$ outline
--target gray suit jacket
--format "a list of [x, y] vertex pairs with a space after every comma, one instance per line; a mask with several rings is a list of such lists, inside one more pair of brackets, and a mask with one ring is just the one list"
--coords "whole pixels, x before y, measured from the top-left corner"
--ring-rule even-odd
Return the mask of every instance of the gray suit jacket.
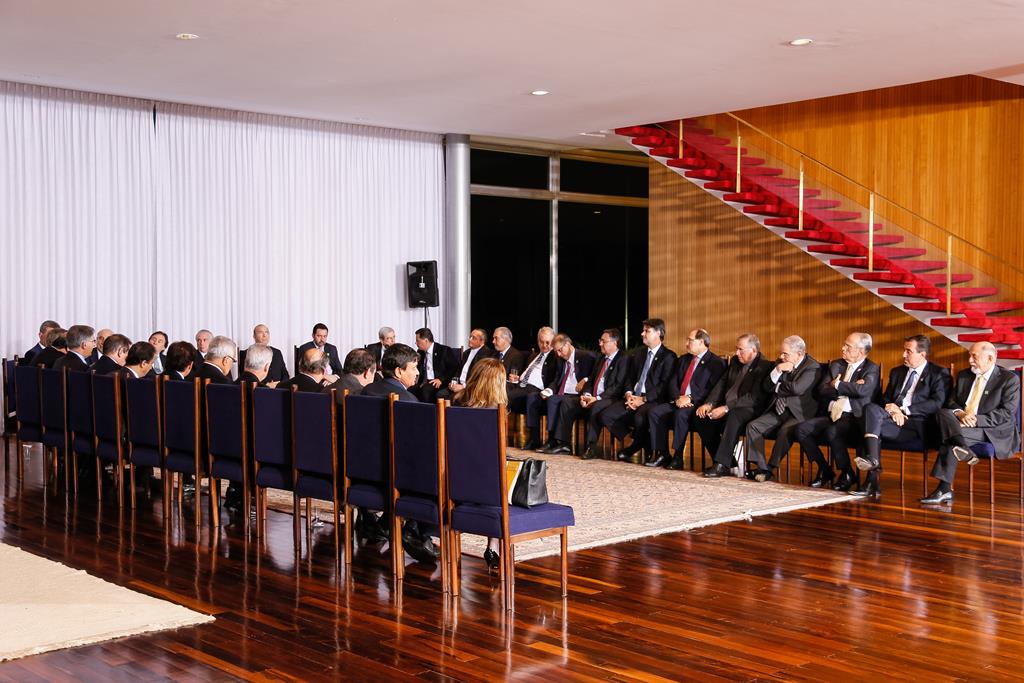
[[[1021, 444], [1017, 412], [1020, 405], [1020, 379], [1016, 372], [995, 366], [985, 388], [978, 408], [977, 427], [983, 430], [985, 437], [993, 446], [999, 459], [1005, 459], [1020, 450]], [[951, 393], [946, 407], [955, 410], [964, 410], [975, 379], [974, 373], [968, 368], [957, 373], [954, 389]]]
[[802, 421], [815, 417], [818, 405], [813, 390], [819, 379], [820, 369], [819, 363], [808, 354], [793, 371], [783, 373], [776, 386], [772, 381], [770, 372], [766, 377], [765, 386], [769, 396], [768, 411], [774, 411], [775, 398], [781, 398], [785, 399], [786, 406], [795, 418]]

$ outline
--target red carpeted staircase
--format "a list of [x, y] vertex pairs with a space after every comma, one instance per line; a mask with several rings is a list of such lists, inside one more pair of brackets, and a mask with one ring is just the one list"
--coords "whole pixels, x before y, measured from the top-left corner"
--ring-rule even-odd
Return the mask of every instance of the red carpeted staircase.
[[[629, 138], [631, 144], [765, 227], [964, 347], [978, 341], [989, 341], [997, 345], [1000, 365], [1015, 367], [1024, 363], [1024, 301], [1000, 300], [1000, 292], [1007, 289], [966, 268], [958, 268], [951, 276], [953, 286], [947, 296], [947, 261], [944, 253], [936, 254], [937, 249], [892, 224], [875, 222], [873, 234], [867, 221], [868, 212], [824, 188], [803, 187], [803, 226], [799, 221], [800, 184], [799, 175], [769, 164], [769, 159], [744, 146], [738, 151], [733, 141], [691, 119], [684, 122], [682, 155], [679, 150], [679, 121], [617, 129], [616, 134]], [[873, 248], [873, 266], [869, 272], [869, 240]], [[736, 177], [737, 153], [740, 157], [740, 185]]]

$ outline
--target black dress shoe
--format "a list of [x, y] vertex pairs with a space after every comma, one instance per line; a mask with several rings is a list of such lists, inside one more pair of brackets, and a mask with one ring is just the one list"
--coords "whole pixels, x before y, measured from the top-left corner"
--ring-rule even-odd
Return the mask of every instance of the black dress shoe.
[[815, 479], [809, 483], [811, 488], [832, 488], [835, 476], [833, 472], [827, 472], [827, 473], [819, 471], [819, 472]]
[[498, 571], [500, 566], [498, 553], [488, 548], [485, 551], [483, 557], [490, 571]]
[[920, 503], [925, 504], [936, 504], [953, 503], [953, 490], [943, 492], [940, 488], [936, 488], [933, 492], [926, 497], [920, 499]]
[[597, 455], [596, 444], [588, 444], [582, 455], [580, 457], [584, 460], [588, 460], [596, 458], [598, 454]]
[[731, 475], [731, 469], [717, 462], [703, 471], [703, 476], [707, 478], [716, 478]]
[[532, 438], [526, 442], [521, 450], [537, 450], [541, 445], [539, 442]]
[[859, 456], [855, 458], [855, 463], [858, 469], [862, 471], [873, 471], [879, 468], [879, 463], [868, 458]]
[[856, 491], [850, 491], [851, 495], [859, 497], [870, 497], [879, 498], [881, 494], [881, 490], [878, 483], [875, 479], [871, 479], [862, 487]]
[[438, 555], [434, 545], [429, 538], [425, 539], [410, 535], [406, 541], [407, 535], [403, 533], [403, 550], [418, 562], [430, 564], [436, 563]]
[[667, 469], [678, 470], [683, 470], [683, 459], [682, 455], [675, 455], [672, 459], [666, 466]]
[[572, 452], [569, 445], [559, 442], [555, 442], [539, 451], [540, 453], [547, 454], [568, 454]]
[[631, 446], [619, 450], [616, 455], [617, 460], [624, 462], [631, 461], [633, 457], [639, 450], [638, 448], [634, 448]]
[[843, 492], [849, 492], [857, 482], [855, 478], [845, 474], [843, 474], [832, 488], [833, 490]]
[[668, 456], [664, 453], [659, 451], [655, 453], [653, 458], [649, 461], [643, 464], [644, 466], [653, 468], [662, 466], [662, 465], [666, 464], [669, 460]]

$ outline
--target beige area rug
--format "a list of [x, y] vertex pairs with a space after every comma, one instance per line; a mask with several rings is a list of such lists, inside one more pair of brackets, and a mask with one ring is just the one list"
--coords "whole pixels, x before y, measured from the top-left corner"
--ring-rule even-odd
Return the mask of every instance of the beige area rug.
[[199, 624], [213, 621], [213, 617], [103, 581], [86, 573], [23, 551], [12, 546], [0, 544], [0, 661], [132, 635]]
[[[599, 459], [584, 461], [572, 456], [545, 456], [509, 448], [508, 455], [514, 457], [533, 457], [548, 461], [547, 483], [550, 501], [574, 507], [576, 525], [568, 531], [568, 550], [574, 551], [661, 534], [688, 530], [711, 525], [836, 503], [858, 501], [850, 495], [775, 482], [759, 483], [731, 477], [707, 479], [698, 473], [651, 468]], [[555, 536], [517, 544], [516, 561], [559, 554], [559, 538]], [[269, 507], [288, 513], [292, 512], [291, 494], [273, 490], [268, 498]], [[482, 537], [463, 535], [463, 553], [482, 557], [486, 542]], [[315, 503], [315, 507], [323, 520], [331, 520], [329, 504]]]

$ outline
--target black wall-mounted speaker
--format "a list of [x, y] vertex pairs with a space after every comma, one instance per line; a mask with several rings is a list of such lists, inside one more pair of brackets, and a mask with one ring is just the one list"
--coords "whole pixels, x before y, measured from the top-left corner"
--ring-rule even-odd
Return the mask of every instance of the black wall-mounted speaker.
[[421, 261], [419, 262], [407, 262], [407, 286], [409, 306], [414, 308], [419, 307], [435, 307], [439, 306], [438, 293], [437, 270], [437, 261]]

